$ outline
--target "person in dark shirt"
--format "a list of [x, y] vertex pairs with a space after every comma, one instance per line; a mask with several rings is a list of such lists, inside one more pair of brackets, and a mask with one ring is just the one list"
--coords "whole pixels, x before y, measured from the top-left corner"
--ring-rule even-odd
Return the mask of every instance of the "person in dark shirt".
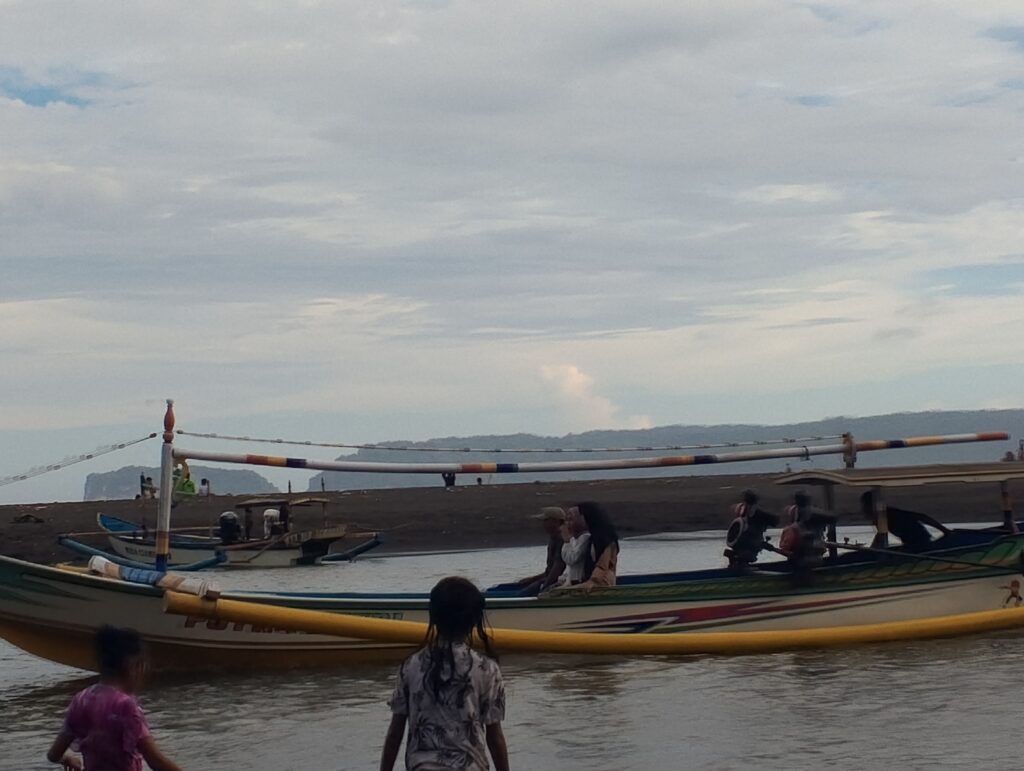
[[[914, 513], [909, 511], [889, 507], [886, 512], [888, 532], [899, 538], [906, 550], [914, 552], [927, 550], [932, 541], [932, 536]], [[867, 491], [860, 498], [863, 515], [877, 527], [877, 515], [874, 491]], [[873, 549], [886, 546], [881, 533], [876, 533], [871, 545]]]
[[522, 588], [521, 594], [525, 596], [535, 595], [544, 590], [552, 587], [565, 571], [565, 564], [561, 556], [564, 540], [562, 530], [566, 521], [565, 511], [559, 507], [546, 507], [532, 518], [539, 519], [548, 538], [546, 562], [545, 570], [541, 573], [524, 578], [516, 582]]
[[734, 518], [727, 532], [726, 540], [727, 546], [725, 553], [729, 560], [729, 568], [742, 571], [757, 560], [759, 554], [765, 546], [765, 531], [770, 527], [776, 527], [779, 523], [779, 516], [758, 507], [759, 497], [755, 491], [747, 489], [743, 494], [743, 500], [733, 507]]

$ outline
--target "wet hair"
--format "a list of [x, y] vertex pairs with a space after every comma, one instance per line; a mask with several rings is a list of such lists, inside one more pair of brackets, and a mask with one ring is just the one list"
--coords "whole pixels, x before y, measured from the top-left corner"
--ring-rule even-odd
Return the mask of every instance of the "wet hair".
[[806, 491], [802, 490], [798, 490], [794, 496], [794, 501], [797, 506], [806, 506], [811, 503], [811, 499], [809, 495]]
[[746, 504], [751, 505], [756, 504], [759, 500], [759, 496], [753, 489], [748, 489], [743, 492], [743, 500]]
[[485, 600], [478, 588], [466, 578], [455, 576], [442, 579], [431, 589], [429, 601], [429, 624], [423, 648], [427, 651], [428, 662], [423, 675], [423, 686], [432, 693], [436, 702], [440, 702], [442, 698], [441, 692], [447, 681], [456, 675], [456, 665], [453, 648], [455, 644], [468, 643], [475, 632], [487, 656], [497, 661], [497, 656], [492, 647], [491, 640], [486, 630]]
[[871, 514], [875, 514], [875, 496], [874, 491], [869, 490], [860, 495], [860, 502], [862, 509], [865, 513]]
[[119, 628], [104, 624], [98, 631], [96, 638], [96, 650], [100, 673], [109, 676], [117, 676], [125, 673], [130, 660], [143, 654], [141, 637], [135, 629]]
[[[602, 553], [613, 543], [618, 547], [619, 537], [615, 528], [610, 521], [603, 507], [595, 502], [588, 501], [578, 504], [578, 508], [586, 523], [590, 536], [590, 540], [594, 560], [599, 559]], [[588, 577], [592, 573], [594, 565], [588, 557], [585, 561], [585, 572]]]

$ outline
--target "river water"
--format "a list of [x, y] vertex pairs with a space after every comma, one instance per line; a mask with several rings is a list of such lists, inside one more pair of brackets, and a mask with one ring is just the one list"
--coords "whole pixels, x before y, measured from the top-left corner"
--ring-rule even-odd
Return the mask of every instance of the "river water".
[[[538, 770], [812, 768], [954, 768], [969, 765], [987, 769], [1018, 769], [1021, 725], [1019, 701], [1021, 633], [1003, 633], [976, 637], [868, 646], [849, 649], [737, 657], [613, 657], [505, 656], [501, 662], [509, 700], [505, 727], [513, 768]], [[149, 684], [140, 697], [158, 744], [183, 767], [195, 771], [331, 771], [376, 768], [389, 713], [386, 705], [396, 666], [389, 663], [344, 671], [166, 679]], [[219, 573], [216, 580], [223, 586], [256, 589], [366, 591], [427, 588], [443, 575], [463, 574], [484, 585], [530, 573], [544, 556], [541, 548], [365, 559], [349, 564], [290, 570]], [[0, 641], [0, 770], [54, 769], [44, 758], [70, 697], [90, 681], [86, 673], [34, 658]], [[721, 562], [721, 538], [624, 542], [620, 568], [624, 573], [716, 566]]]

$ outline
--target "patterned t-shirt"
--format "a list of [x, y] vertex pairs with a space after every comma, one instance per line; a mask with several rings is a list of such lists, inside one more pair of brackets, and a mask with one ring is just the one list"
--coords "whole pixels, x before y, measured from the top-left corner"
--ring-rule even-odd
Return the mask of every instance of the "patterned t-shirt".
[[66, 714], [63, 733], [73, 739], [76, 747], [81, 751], [86, 769], [103, 769], [111, 771], [143, 771], [143, 760], [137, 745], [150, 734], [147, 722], [140, 706], [134, 697], [111, 686], [97, 683], [79, 692], [73, 699]]
[[439, 700], [435, 700], [433, 690], [428, 681], [430, 649], [424, 648], [410, 656], [399, 669], [395, 689], [389, 703], [393, 714], [408, 716], [408, 731], [406, 753], [406, 767], [411, 771], [442, 771], [448, 769], [462, 769], [466, 771], [485, 771], [489, 768], [485, 727], [503, 721], [505, 713], [505, 691], [500, 669], [495, 661], [474, 651], [464, 644], [453, 645], [455, 665], [454, 675], [445, 665]]

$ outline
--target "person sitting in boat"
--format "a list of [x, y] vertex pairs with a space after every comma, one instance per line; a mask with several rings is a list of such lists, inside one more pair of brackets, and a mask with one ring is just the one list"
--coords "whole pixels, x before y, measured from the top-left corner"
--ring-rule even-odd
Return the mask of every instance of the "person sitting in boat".
[[729, 558], [729, 568], [742, 570], [757, 560], [759, 554], [765, 547], [765, 532], [768, 528], [778, 526], [779, 516], [758, 507], [759, 497], [754, 490], [744, 490], [742, 501], [733, 507], [734, 518], [727, 532], [725, 556]]
[[546, 564], [543, 572], [521, 579], [515, 583], [521, 587], [521, 595], [526, 596], [532, 596], [556, 585], [565, 571], [565, 564], [562, 559], [561, 553], [563, 544], [562, 529], [566, 519], [565, 511], [560, 507], [545, 507], [537, 514], [532, 517], [541, 521], [544, 531], [548, 537]]
[[587, 553], [585, 573], [586, 577], [579, 587], [588, 591], [595, 587], [615, 586], [617, 578], [617, 563], [619, 552], [619, 537], [606, 512], [599, 504], [592, 502], [582, 502], [577, 507], [584, 520], [590, 535], [590, 548]]
[[[887, 527], [888, 532], [899, 538], [905, 550], [912, 552], [927, 551], [933, 539], [931, 535], [914, 512], [904, 510], [896, 508], [887, 507], [886, 511]], [[867, 491], [860, 498], [862, 514], [877, 527], [878, 515], [876, 504], [876, 497], [874, 491]], [[886, 545], [883, 533], [876, 533], [870, 548], [884, 548]]]
[[805, 491], [801, 490], [794, 495], [794, 504], [786, 508], [791, 522], [784, 531], [780, 540], [780, 550], [786, 554], [794, 567], [801, 571], [820, 565], [825, 549], [825, 528], [836, 519], [835, 515], [812, 506], [810, 497]]
[[568, 509], [566, 513], [566, 521], [562, 528], [562, 537], [564, 542], [561, 548], [561, 555], [566, 567], [568, 584], [573, 585], [582, 583], [586, 579], [587, 559], [590, 552], [590, 535], [585, 521], [578, 507], [574, 506]]
[[242, 537], [242, 529], [238, 519], [237, 514], [233, 511], [226, 511], [221, 513], [218, 519], [218, 535], [222, 544], [227, 545], [233, 544], [239, 542]]

